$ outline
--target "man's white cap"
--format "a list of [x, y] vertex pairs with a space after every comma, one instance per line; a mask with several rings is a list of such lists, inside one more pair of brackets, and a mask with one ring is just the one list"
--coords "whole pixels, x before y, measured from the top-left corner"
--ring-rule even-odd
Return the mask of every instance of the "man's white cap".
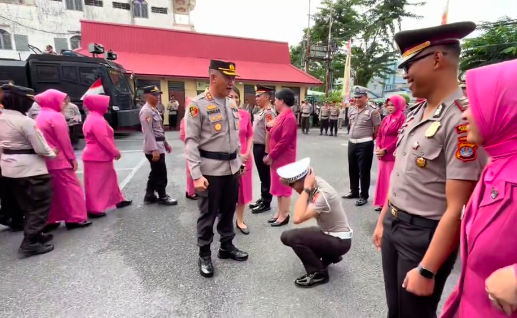
[[292, 183], [303, 178], [308, 174], [310, 166], [310, 158], [305, 158], [300, 160], [281, 167], [277, 169], [277, 174], [288, 183]]

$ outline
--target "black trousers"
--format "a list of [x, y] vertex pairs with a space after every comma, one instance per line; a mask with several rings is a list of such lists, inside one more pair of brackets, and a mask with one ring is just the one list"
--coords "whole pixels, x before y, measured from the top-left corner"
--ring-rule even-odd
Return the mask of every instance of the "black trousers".
[[220, 238], [221, 245], [230, 244], [235, 236], [233, 220], [238, 199], [238, 192], [240, 180], [240, 175], [237, 173], [233, 175], [221, 176], [204, 176], [207, 180], [209, 184], [208, 189], [202, 192], [196, 191], [198, 198], [198, 204], [200, 215], [197, 221], [197, 231], [198, 245], [200, 248], [200, 256], [210, 256], [210, 244], [212, 243], [214, 234], [213, 227], [216, 219], [219, 213], [217, 228]]
[[165, 154], [160, 154], [160, 158], [156, 162], [152, 160], [152, 154], [144, 154], [150, 163], [151, 170], [149, 174], [146, 190], [146, 196], [153, 196], [156, 191], [158, 195], [161, 199], [166, 196], [167, 176], [167, 170], [165, 160]]
[[330, 132], [332, 134], [337, 135], [338, 127], [338, 119], [331, 119], [329, 120]]
[[384, 226], [381, 249], [382, 263], [385, 285], [386, 296], [388, 308], [388, 318], [437, 318], [436, 312], [446, 281], [452, 270], [458, 254], [458, 250], [454, 251], [448, 258], [436, 274], [435, 281], [434, 292], [431, 296], [425, 297], [417, 296], [406, 291], [402, 286], [403, 281], [407, 273], [418, 266], [427, 251], [436, 228], [424, 228], [404, 222], [394, 217], [390, 214], [387, 214], [383, 222]]
[[311, 115], [313, 116], [313, 125], [314, 127], [318, 127], [319, 126], [318, 115], [316, 114]]
[[9, 181], [2, 177], [0, 168], [0, 224], [5, 224], [3, 225], [11, 224], [14, 226], [23, 225], [23, 212], [20, 207], [13, 192], [13, 190], [8, 183]]
[[325, 132], [326, 135], [328, 133], [329, 123], [329, 119], [321, 119], [320, 122], [320, 133], [323, 133], [323, 129]]
[[261, 200], [267, 204], [270, 204], [272, 200], [272, 196], [270, 192], [271, 181], [270, 168], [268, 165], [264, 164], [263, 159], [266, 155], [265, 145], [259, 144], [253, 144], [253, 152], [255, 164], [258, 172], [261, 183]]
[[73, 146], [77, 145], [79, 141], [79, 137], [78, 132], [79, 126], [77, 125], [71, 125], [73, 126], [69, 126], [69, 134], [71, 142]]
[[369, 142], [356, 143], [348, 142], [348, 162], [349, 168], [350, 190], [353, 195], [360, 195], [361, 198], [368, 199], [369, 195], [369, 191], [371, 174], [371, 169], [374, 153], [374, 141], [367, 141]]
[[307, 131], [308, 133], [310, 126], [310, 117], [301, 117], [301, 124], [302, 130], [303, 132]]
[[170, 129], [176, 129], [177, 125], [177, 118], [178, 118], [177, 114], [169, 114], [169, 125]]
[[320, 228], [316, 227], [308, 227], [306, 228], [299, 228], [284, 231], [281, 235], [281, 240], [283, 244], [292, 248], [304, 265], [306, 272], [310, 274], [313, 273], [326, 270], [323, 261], [329, 261], [329, 263], [350, 251], [351, 243], [351, 239], [344, 240], [333, 236], [328, 235], [322, 232]]
[[43, 230], [46, 225], [50, 211], [53, 193], [53, 189], [50, 175], [49, 174], [35, 176], [22, 178], [3, 178], [9, 188], [10, 188], [25, 218], [24, 227], [25, 242], [35, 242], [36, 238]]

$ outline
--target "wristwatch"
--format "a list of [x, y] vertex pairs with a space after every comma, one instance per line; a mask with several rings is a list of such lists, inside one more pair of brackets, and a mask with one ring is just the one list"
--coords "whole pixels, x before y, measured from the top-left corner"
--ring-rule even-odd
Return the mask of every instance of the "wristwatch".
[[308, 188], [305, 188], [304, 191], [308, 194], [310, 195], [311, 194], [313, 190]]
[[419, 264], [418, 267], [419, 274], [423, 277], [427, 279], [433, 279], [435, 277], [435, 273], [421, 266], [423, 265]]

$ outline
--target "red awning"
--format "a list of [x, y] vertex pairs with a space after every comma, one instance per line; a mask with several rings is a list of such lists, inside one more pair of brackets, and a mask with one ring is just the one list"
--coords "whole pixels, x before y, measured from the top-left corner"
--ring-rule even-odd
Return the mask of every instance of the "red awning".
[[[186, 78], [208, 78], [208, 71], [209, 59], [201, 58], [186, 57], [144, 54], [124, 52], [116, 52], [117, 56], [116, 62], [124, 66], [125, 69], [130, 70], [138, 75]], [[323, 84], [319, 80], [309, 75], [289, 64], [280, 64], [262, 63], [246, 61], [233, 61], [236, 65], [237, 72], [239, 76], [236, 81], [269, 82], [295, 84], [318, 85]], [[86, 55], [90, 55], [87, 49], [80, 49], [76, 52]]]

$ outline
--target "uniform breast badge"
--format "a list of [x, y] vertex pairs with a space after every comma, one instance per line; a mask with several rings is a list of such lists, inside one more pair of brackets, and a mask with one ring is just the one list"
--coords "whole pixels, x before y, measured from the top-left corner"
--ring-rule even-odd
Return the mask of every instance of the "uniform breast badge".
[[415, 142], [412, 147], [414, 150], [417, 150], [419, 147], [420, 146], [418, 142]]
[[458, 148], [456, 154], [457, 159], [458, 159], [464, 162], [472, 161], [476, 159], [477, 157], [477, 145], [467, 142], [467, 137], [463, 136], [465, 137], [462, 137], [458, 138]]
[[199, 110], [197, 106], [193, 105], [192, 104], [189, 108], [189, 113], [192, 118], [194, 118], [198, 116], [199, 112]]
[[222, 129], [222, 125], [219, 123], [218, 123], [214, 125], [214, 129], [217, 131], [220, 131]]
[[498, 192], [495, 188], [492, 188], [491, 193], [490, 195], [492, 199], [496, 199], [499, 193]]
[[433, 122], [428, 128], [425, 133], [425, 137], [427, 138], [431, 138], [434, 137], [440, 128], [441, 127], [441, 123], [439, 122]]
[[416, 165], [421, 168], [425, 168], [427, 165], [427, 161], [426, 159], [422, 157], [418, 157], [416, 160]]
[[468, 124], [462, 124], [455, 127], [455, 129], [457, 134], [467, 133], [468, 132], [467, 125]]

